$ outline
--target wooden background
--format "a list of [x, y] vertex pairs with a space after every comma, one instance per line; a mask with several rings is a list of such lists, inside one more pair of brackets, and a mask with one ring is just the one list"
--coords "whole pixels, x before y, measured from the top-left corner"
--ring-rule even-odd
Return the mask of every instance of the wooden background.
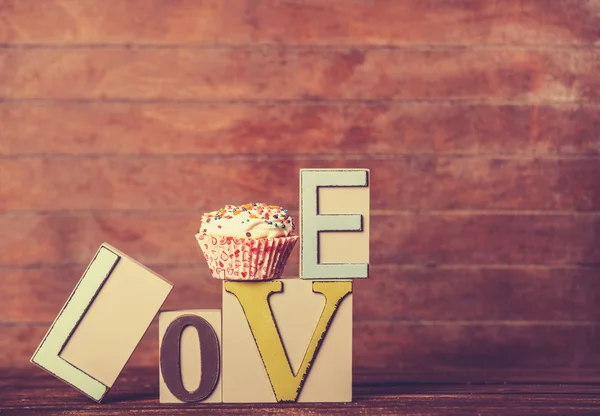
[[[376, 377], [383, 369], [399, 376], [411, 372], [451, 378], [468, 372], [474, 378], [520, 378], [545, 373], [583, 377], [600, 369], [600, 0], [204, 0], [0, 0], [0, 367], [27, 367], [29, 358], [102, 241], [107, 241], [176, 283], [166, 308], [220, 308], [220, 284], [211, 278], [193, 236], [202, 213], [226, 203], [265, 201], [298, 210], [298, 170], [303, 167], [364, 167], [372, 169], [372, 278], [355, 285], [355, 367]], [[157, 329], [153, 326], [129, 365], [157, 366]], [[297, 271], [297, 249], [287, 268], [287, 274]]]

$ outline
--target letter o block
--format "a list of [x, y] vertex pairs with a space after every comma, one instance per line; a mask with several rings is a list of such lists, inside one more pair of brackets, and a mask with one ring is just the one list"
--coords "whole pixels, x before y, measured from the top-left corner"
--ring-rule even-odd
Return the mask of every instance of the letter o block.
[[222, 402], [221, 387], [221, 310], [182, 310], [175, 311], [162, 312], [159, 317], [159, 323], [160, 363], [159, 367], [160, 377], [160, 403]]

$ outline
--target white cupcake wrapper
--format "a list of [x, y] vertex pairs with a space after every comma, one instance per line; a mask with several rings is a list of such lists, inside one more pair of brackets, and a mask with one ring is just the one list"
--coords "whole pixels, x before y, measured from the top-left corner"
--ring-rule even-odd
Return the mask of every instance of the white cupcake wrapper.
[[278, 237], [273, 239], [241, 238], [214, 236], [198, 233], [196, 238], [203, 252], [211, 273], [214, 278], [226, 280], [266, 280], [280, 278], [290, 254], [298, 240], [298, 236]]

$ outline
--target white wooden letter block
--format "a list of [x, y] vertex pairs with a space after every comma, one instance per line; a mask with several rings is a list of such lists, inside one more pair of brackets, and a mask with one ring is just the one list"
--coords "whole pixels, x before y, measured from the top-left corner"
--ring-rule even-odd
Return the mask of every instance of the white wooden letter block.
[[31, 359], [32, 362], [97, 401], [101, 401], [120, 373], [172, 288], [172, 284], [116, 249], [105, 243], [100, 248]]
[[300, 277], [304, 279], [323, 279], [327, 280], [338, 279], [367, 278], [369, 270], [369, 171], [365, 169], [303, 169], [300, 173]]
[[160, 403], [191, 403], [196, 402], [213, 403], [222, 401], [221, 386], [221, 310], [179, 310], [161, 312], [159, 316], [159, 330], [160, 360], [159, 371], [160, 381], [159, 385]]
[[[298, 279], [283, 279], [261, 282], [224, 282], [223, 301], [223, 402], [236, 403], [287, 402], [352, 402], [352, 281], [321, 282]], [[302, 381], [298, 380], [304, 373], [305, 377]], [[284, 389], [292, 385], [292, 391]]]

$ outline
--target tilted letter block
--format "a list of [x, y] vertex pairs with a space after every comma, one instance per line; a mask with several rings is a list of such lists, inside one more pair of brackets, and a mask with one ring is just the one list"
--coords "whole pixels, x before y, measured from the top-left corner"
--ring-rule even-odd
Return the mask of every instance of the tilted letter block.
[[352, 281], [314, 282], [298, 279], [285, 279], [262, 282], [224, 282], [223, 299], [223, 402], [348, 402], [352, 400]]
[[220, 355], [221, 335], [221, 310], [181, 310], [164, 312], [159, 315], [160, 370], [160, 403], [206, 402], [211, 403], [222, 401], [221, 386], [221, 359]]
[[369, 171], [364, 169], [339, 170], [335, 169], [303, 169], [300, 173], [300, 277], [304, 279], [337, 279], [368, 278], [369, 261]]
[[103, 243], [31, 359], [32, 362], [97, 401], [103, 398], [118, 376], [171, 290], [172, 284], [109, 245]]

